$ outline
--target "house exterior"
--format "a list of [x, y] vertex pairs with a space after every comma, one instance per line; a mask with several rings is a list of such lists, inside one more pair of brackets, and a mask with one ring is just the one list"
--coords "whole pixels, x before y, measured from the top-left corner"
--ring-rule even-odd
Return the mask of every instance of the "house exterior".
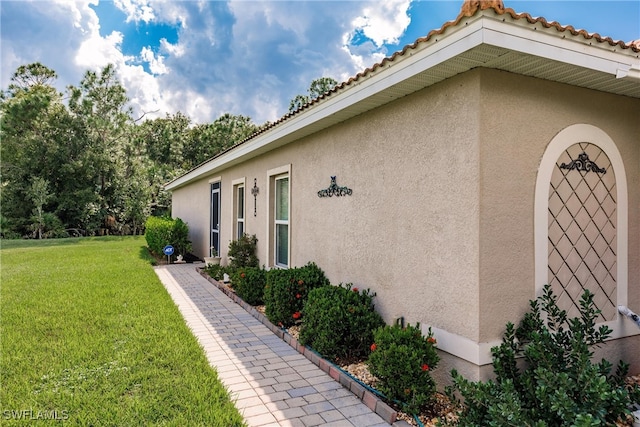
[[551, 283], [561, 306], [572, 315], [583, 289], [591, 289], [602, 314], [600, 321], [614, 329], [612, 340], [602, 351], [613, 363], [619, 358], [631, 363], [632, 372], [640, 372], [640, 328], [616, 311], [620, 304], [640, 313], [640, 43], [624, 43], [504, 8], [500, 2], [466, 1], [458, 17], [295, 112], [288, 114], [271, 126], [169, 183], [166, 188], [172, 192], [172, 215], [188, 222], [195, 254], [207, 257], [213, 245], [225, 260], [228, 243], [244, 232], [257, 235], [259, 261], [270, 269], [300, 266], [312, 261], [321, 266], [332, 283], [348, 282], [377, 292], [376, 307], [389, 324], [398, 318], [433, 329], [442, 356], [440, 371], [443, 380], [453, 366], [469, 379], [483, 379], [492, 374], [490, 348], [500, 342], [507, 321], [518, 322], [545, 283]]

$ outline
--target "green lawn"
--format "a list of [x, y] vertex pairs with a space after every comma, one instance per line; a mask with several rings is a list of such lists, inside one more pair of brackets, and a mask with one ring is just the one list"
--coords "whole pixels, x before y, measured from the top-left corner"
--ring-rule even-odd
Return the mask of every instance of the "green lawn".
[[178, 310], [153, 271], [143, 237], [110, 237], [35, 241], [0, 241], [0, 425], [22, 425], [35, 419], [56, 418], [66, 420], [63, 425], [123, 426], [152, 425], [183, 426], [241, 426], [244, 422], [207, 360], [201, 348], [185, 324]]

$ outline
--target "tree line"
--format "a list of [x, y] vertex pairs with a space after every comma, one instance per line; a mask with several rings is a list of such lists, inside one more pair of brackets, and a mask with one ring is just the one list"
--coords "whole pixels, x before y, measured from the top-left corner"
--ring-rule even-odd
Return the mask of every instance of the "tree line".
[[[142, 234], [144, 222], [151, 215], [161, 216], [170, 213], [170, 195], [162, 188], [164, 184], [250, 136], [262, 128], [246, 116], [225, 114], [211, 123], [197, 124], [180, 112], [149, 120], [144, 117], [134, 117], [125, 90], [118, 80], [113, 65], [108, 65], [98, 72], [87, 71], [78, 86], [68, 86], [63, 94], [55, 88], [56, 72], [39, 63], [19, 66], [11, 78], [9, 87], [0, 94], [0, 236], [6, 238], [46, 238], [79, 235]], [[313, 81], [308, 95], [299, 95], [291, 101], [290, 112], [335, 86], [335, 79], [323, 78]]]

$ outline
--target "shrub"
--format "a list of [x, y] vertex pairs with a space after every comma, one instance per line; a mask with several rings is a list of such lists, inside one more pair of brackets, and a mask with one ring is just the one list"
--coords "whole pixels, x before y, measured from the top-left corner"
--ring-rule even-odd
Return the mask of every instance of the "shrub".
[[367, 290], [360, 292], [349, 284], [345, 286], [326, 286], [311, 290], [303, 309], [304, 319], [300, 331], [300, 339], [303, 344], [310, 346], [323, 355], [332, 359], [351, 357], [362, 357], [369, 354], [374, 330], [385, 325], [382, 317], [375, 311], [373, 301], [374, 295]]
[[230, 266], [234, 268], [247, 267], [259, 267], [259, 261], [256, 254], [257, 240], [255, 235], [250, 236], [245, 234], [237, 240], [230, 241], [228, 255], [231, 259]]
[[166, 245], [170, 245], [174, 246], [175, 254], [180, 254], [184, 255], [191, 250], [191, 243], [188, 237], [188, 225], [179, 218], [173, 219], [169, 218], [149, 217], [145, 223], [145, 239], [150, 250], [157, 255], [163, 255], [163, 250]]
[[44, 213], [42, 216], [42, 232], [43, 230], [42, 238], [62, 238], [69, 237], [69, 234], [65, 231], [63, 222], [53, 213]]
[[171, 243], [175, 248], [176, 254], [180, 254], [184, 255], [192, 250], [191, 243], [188, 237], [189, 233], [188, 225], [180, 218], [176, 218], [173, 222], [171, 233]]
[[419, 325], [403, 327], [397, 324], [392, 326], [387, 326], [377, 329], [374, 333], [374, 342], [371, 346], [372, 351], [367, 361], [371, 373], [378, 378], [377, 388], [390, 399], [400, 402], [405, 410], [410, 413], [418, 413], [423, 406], [432, 401], [436, 390], [435, 382], [429, 373], [437, 366], [439, 359], [435, 346], [436, 342], [430, 329], [427, 336], [423, 336]]
[[268, 318], [272, 323], [287, 327], [292, 325], [301, 318], [301, 313], [309, 292], [313, 289], [323, 286], [329, 286], [329, 282], [325, 276], [323, 271], [314, 263], [309, 263], [303, 267], [288, 269], [273, 269], [267, 272], [267, 279], [264, 293], [265, 311]]
[[[559, 309], [550, 286], [545, 285], [542, 297], [530, 302], [531, 311], [525, 315], [517, 329], [511, 322], [507, 324], [502, 344], [492, 349], [495, 380], [475, 383], [466, 380], [453, 369], [452, 373], [454, 385], [446, 390], [452, 398], [457, 390], [464, 399], [465, 409], [461, 414], [460, 425], [471, 426], [516, 425], [557, 426], [578, 426], [613, 425], [618, 418], [624, 418], [630, 414], [629, 405], [640, 400], [640, 387], [627, 387], [623, 384], [629, 366], [620, 361], [615, 373], [611, 374], [612, 364], [604, 359], [594, 365], [591, 360], [593, 354], [591, 347], [602, 344], [612, 331], [605, 324], [596, 329], [595, 321], [600, 313], [594, 306], [592, 293], [586, 289], [580, 300], [580, 316], [568, 320], [565, 311]], [[524, 356], [524, 366], [521, 370], [515, 361], [517, 356]]]
[[173, 222], [170, 218], [149, 217], [145, 223], [145, 239], [149, 248], [155, 255], [163, 255], [163, 248], [168, 244], [170, 244], [171, 238], [171, 231]]
[[205, 267], [204, 270], [209, 276], [218, 281], [223, 281], [225, 273], [231, 276], [236, 270], [226, 266], [222, 266], [218, 264], [213, 264]]
[[264, 290], [266, 282], [266, 270], [258, 267], [247, 267], [236, 269], [232, 275], [233, 287], [239, 297], [249, 304], [254, 305], [259, 305], [263, 304], [264, 296]]

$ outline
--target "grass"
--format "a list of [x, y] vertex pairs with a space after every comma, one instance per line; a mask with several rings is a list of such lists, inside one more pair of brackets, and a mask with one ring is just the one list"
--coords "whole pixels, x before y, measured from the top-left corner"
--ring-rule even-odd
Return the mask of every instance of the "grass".
[[1, 241], [0, 254], [0, 424], [5, 425], [24, 425], [25, 420], [56, 418], [72, 425], [114, 426], [135, 425], [192, 426], [242, 426], [243, 420], [178, 310], [153, 271], [143, 237], [111, 237], [31, 241]]

